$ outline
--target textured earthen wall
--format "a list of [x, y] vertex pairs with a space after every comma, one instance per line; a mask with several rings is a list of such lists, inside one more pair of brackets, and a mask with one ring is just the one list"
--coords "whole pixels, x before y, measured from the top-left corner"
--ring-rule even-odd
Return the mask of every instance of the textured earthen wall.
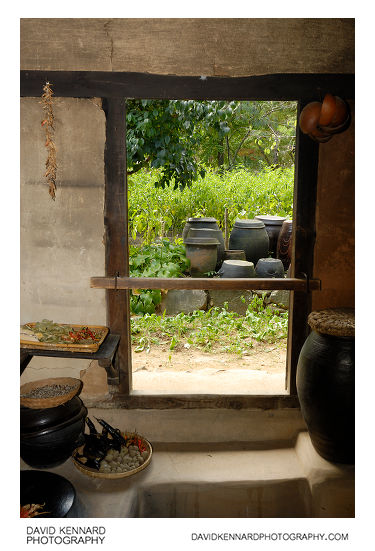
[[[45, 137], [41, 122], [43, 118], [43, 111], [38, 98], [21, 98], [21, 190], [20, 229], [21, 293], [21, 323], [40, 320], [44, 318], [63, 323], [77, 323], [106, 324], [105, 290], [90, 289], [90, 276], [104, 273], [104, 164], [105, 116], [99, 100], [89, 99], [55, 98], [55, 141], [57, 152], [57, 181], [56, 200], [52, 202], [44, 175], [47, 151], [44, 145]], [[89, 361], [34, 357], [21, 381], [64, 375], [79, 376], [79, 370], [88, 365]], [[52, 374], [46, 372], [52, 365], [55, 369]]]
[[314, 262], [314, 277], [320, 278], [322, 282], [322, 292], [313, 292], [313, 309], [337, 307], [354, 307], [355, 263], [355, 206], [354, 202], [355, 192], [354, 149], [354, 103], [351, 102], [352, 121], [348, 130], [340, 134], [335, 135], [329, 142], [321, 144], [319, 150], [319, 161], [316, 224], [316, 238]]

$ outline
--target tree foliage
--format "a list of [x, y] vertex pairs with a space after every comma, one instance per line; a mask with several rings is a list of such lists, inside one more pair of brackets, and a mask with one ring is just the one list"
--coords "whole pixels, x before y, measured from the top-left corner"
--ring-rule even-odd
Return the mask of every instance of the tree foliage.
[[222, 170], [230, 170], [239, 165], [258, 170], [267, 166], [274, 167], [291, 167], [294, 162], [295, 135], [296, 129], [296, 102], [277, 101], [238, 101], [226, 102], [222, 101], [166, 100], [127, 100], [127, 152], [128, 176], [146, 167], [159, 169], [160, 178], [154, 184], [164, 187], [173, 181], [175, 187], [182, 188], [196, 180], [199, 175], [203, 177], [207, 166]]
[[128, 174], [133, 174], [144, 167], [161, 168], [161, 177], [155, 184], [163, 187], [174, 178], [175, 186], [183, 187], [196, 179], [198, 175], [204, 176], [204, 168], [197, 158], [196, 153], [204, 136], [204, 129], [208, 130], [220, 139], [230, 130], [226, 121], [231, 116], [234, 106], [234, 102], [205, 101], [200, 102], [191, 100], [182, 101], [176, 100], [127, 100], [127, 154]]

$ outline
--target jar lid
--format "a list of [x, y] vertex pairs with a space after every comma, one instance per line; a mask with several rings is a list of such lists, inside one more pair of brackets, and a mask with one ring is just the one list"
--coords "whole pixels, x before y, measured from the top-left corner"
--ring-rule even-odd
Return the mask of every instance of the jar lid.
[[255, 265], [251, 262], [242, 260], [232, 259], [234, 260], [224, 260], [223, 264], [233, 266], [249, 267], [253, 267]]
[[265, 224], [260, 220], [254, 219], [236, 219], [234, 223], [234, 227], [241, 228], [264, 228]]
[[194, 217], [190, 217], [189, 219], [188, 217], [188, 222], [211, 222], [209, 223], [215, 222], [216, 224], [217, 220], [215, 218], [211, 217], [200, 217], [196, 218]]
[[258, 263], [263, 264], [267, 263], [268, 264], [275, 264], [279, 265], [283, 263], [282, 262], [280, 259], [272, 258], [274, 257], [270, 257], [266, 258], [260, 258], [258, 261]]
[[255, 219], [261, 220], [269, 225], [282, 225], [282, 223], [288, 218], [286, 217], [277, 216], [269, 215], [257, 215], [256, 214]]
[[209, 245], [215, 245], [215, 246], [219, 245], [219, 241], [215, 238], [211, 237], [187, 237], [184, 242], [184, 244], [191, 245], [200, 245], [204, 246]]
[[330, 309], [311, 312], [308, 317], [308, 323], [313, 330], [317, 332], [329, 335], [339, 336], [354, 337], [355, 333], [355, 312], [353, 308], [338, 308], [336, 309]]

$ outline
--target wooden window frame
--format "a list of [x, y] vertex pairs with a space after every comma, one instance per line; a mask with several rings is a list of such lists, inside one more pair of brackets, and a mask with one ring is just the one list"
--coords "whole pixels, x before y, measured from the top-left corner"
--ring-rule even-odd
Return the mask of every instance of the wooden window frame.
[[311, 292], [320, 289], [320, 281], [312, 280], [315, 236], [315, 215], [319, 150], [320, 145], [301, 133], [297, 124], [294, 191], [292, 271], [290, 279], [228, 281], [224, 280], [188, 280], [147, 278], [147, 287], [162, 288], [205, 288], [276, 289], [291, 289], [287, 346], [286, 387], [288, 394], [276, 395], [185, 395], [146, 395], [132, 394], [130, 313], [129, 303], [130, 289], [141, 286], [141, 278], [129, 278], [127, 189], [126, 172], [126, 99], [169, 99], [267, 101], [277, 100], [296, 101], [298, 105], [297, 117], [307, 102], [321, 99], [327, 91], [346, 99], [354, 99], [354, 74], [279, 74], [245, 77], [190, 77], [119, 72], [67, 71], [21, 71], [21, 97], [40, 97], [43, 86], [47, 80], [53, 84], [54, 95], [58, 97], [101, 98], [106, 117], [105, 170], [105, 277], [91, 277], [91, 286], [106, 289], [107, 321], [111, 331], [121, 336], [116, 362], [119, 380], [110, 400], [92, 405], [104, 407], [155, 409], [188, 408], [274, 409], [283, 407], [299, 408], [295, 379], [299, 352], [308, 333], [307, 317], [311, 309]]

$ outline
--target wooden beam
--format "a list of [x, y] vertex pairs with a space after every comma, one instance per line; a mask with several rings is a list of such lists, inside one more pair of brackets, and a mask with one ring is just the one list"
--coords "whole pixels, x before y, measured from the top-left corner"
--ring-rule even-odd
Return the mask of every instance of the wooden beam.
[[161, 75], [142, 73], [84, 71], [22, 71], [21, 73], [21, 97], [39, 97], [43, 85], [48, 81], [53, 84], [54, 95], [58, 97], [123, 97], [127, 98], [215, 100], [287, 100], [296, 101], [301, 98], [320, 101], [327, 91], [346, 100], [355, 98], [354, 74], [318, 74], [312, 73], [278, 74], [243, 77], [214, 77]]
[[267, 410], [285, 408], [300, 408], [297, 396], [279, 395], [233, 395], [201, 394], [191, 395], [187, 394], [163, 395], [146, 395], [136, 394], [126, 395], [116, 394], [111, 399], [98, 401], [94, 399], [89, 401], [85, 400], [86, 407], [94, 407], [112, 409], [197, 409], [205, 408], [208, 409], [233, 409], [238, 410], [242, 409], [263, 410]]
[[310, 290], [320, 290], [320, 280], [314, 279], [309, 280], [298, 278], [147, 278], [149, 277], [139, 278], [121, 276], [119, 277], [91, 277], [90, 284], [92, 288], [111, 289], [201, 289], [205, 290], [214, 289], [221, 289], [240, 290], [244, 289], [265, 290], [279, 289], [286, 290], [294, 290], [307, 293], [306, 292]]
[[[126, 163], [126, 107], [124, 98], [105, 98], [102, 105], [106, 115], [105, 175], [105, 209], [104, 213], [105, 235], [105, 270], [106, 276], [112, 277], [119, 273], [129, 274], [127, 223], [128, 210], [127, 202]], [[107, 322], [112, 332], [121, 335], [117, 356], [117, 365], [119, 369], [120, 392], [129, 393], [131, 389], [131, 344], [130, 321], [129, 290], [107, 290]]]

